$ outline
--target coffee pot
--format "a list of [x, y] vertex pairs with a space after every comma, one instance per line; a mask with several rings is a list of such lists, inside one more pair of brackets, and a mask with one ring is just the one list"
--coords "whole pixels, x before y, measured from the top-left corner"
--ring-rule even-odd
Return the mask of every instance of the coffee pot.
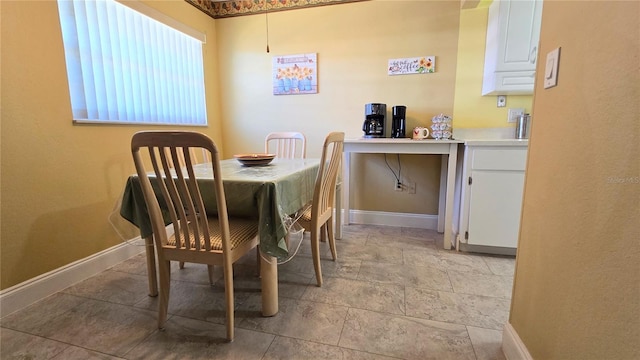
[[364, 138], [380, 138], [385, 137], [386, 108], [386, 104], [376, 103], [370, 103], [365, 105], [365, 118], [362, 129], [364, 133]]

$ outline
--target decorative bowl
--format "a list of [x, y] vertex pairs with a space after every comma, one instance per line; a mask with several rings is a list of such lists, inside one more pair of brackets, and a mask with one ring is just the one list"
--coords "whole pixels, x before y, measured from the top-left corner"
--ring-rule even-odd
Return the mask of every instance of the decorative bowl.
[[239, 154], [233, 155], [239, 162], [245, 166], [264, 166], [269, 164], [274, 159], [276, 155], [274, 154], [254, 153], [256, 154]]

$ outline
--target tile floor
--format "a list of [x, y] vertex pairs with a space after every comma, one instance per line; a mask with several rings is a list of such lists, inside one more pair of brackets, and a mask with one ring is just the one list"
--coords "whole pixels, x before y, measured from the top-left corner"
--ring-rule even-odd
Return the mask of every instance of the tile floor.
[[322, 244], [324, 284], [320, 289], [316, 286], [307, 233], [298, 254], [289, 262], [279, 266], [279, 313], [272, 318], [260, 317], [260, 282], [256, 276], [255, 255], [248, 256], [235, 266], [236, 337], [233, 343], [224, 343], [224, 299], [220, 273], [215, 287], [208, 286], [205, 266], [189, 264], [181, 271], [176, 265], [173, 270], [169, 318], [164, 331], [156, 330], [157, 300], [148, 296], [145, 261], [141, 254], [0, 320], [0, 359], [13, 359], [330, 359], [505, 359], [500, 349], [502, 328], [508, 317], [515, 259], [511, 257], [483, 256], [446, 251], [441, 248], [442, 235], [430, 230], [375, 226], [353, 225], [345, 227], [343, 239], [338, 241], [338, 261], [331, 262], [327, 244]]

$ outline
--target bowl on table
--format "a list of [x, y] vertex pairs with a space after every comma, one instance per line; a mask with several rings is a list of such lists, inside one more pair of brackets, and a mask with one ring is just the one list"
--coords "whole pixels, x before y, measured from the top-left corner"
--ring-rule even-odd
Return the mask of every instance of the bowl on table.
[[274, 159], [276, 155], [274, 154], [256, 153], [251, 154], [237, 154], [233, 156], [242, 164], [246, 166], [261, 166], [268, 165]]

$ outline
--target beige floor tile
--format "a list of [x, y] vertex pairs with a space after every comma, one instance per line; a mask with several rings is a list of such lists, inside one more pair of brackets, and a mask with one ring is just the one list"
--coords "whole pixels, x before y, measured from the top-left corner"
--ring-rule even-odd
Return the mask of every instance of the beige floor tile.
[[112, 356], [105, 354], [93, 351], [88, 350], [80, 347], [70, 346], [64, 350], [64, 351], [50, 360], [115, 360], [124, 359], [124, 358]]
[[[362, 245], [366, 244], [367, 240], [369, 236], [369, 233], [365, 231], [353, 231], [343, 230], [343, 234], [341, 239], [336, 240], [337, 243], [350, 244], [355, 244]], [[350, 226], [348, 227], [343, 227], [343, 229], [348, 229], [352, 227]]]
[[70, 311], [75, 309], [83, 303], [87, 299], [62, 293], [56, 293], [25, 308], [6, 316], [1, 319], [1, 323], [2, 327], [16, 330], [36, 335], [43, 335], [42, 329], [62, 317], [75, 315], [80, 313]]
[[[226, 303], [224, 290], [224, 286], [220, 284], [212, 286], [180, 281], [172, 281], [170, 290], [168, 312], [170, 314], [220, 324], [224, 324], [226, 317]], [[259, 288], [243, 288], [235, 287], [234, 296], [234, 301], [236, 308], [242, 303], [246, 301], [250, 295], [260, 293]], [[153, 311], [157, 317], [158, 305], [158, 297], [147, 297], [135, 305], [138, 307]]]
[[237, 313], [240, 317], [243, 313], [249, 316], [237, 319], [237, 327], [253, 330], [332, 345], [337, 345], [347, 312], [347, 307], [308, 301], [283, 298], [279, 298], [279, 313], [272, 317], [255, 316], [260, 313], [261, 305], [261, 297], [256, 295], [238, 309]]
[[327, 345], [314, 342], [301, 340], [277, 336], [262, 360], [300, 360], [304, 359], [323, 360], [333, 360], [337, 359], [346, 360], [390, 360], [394, 358], [384, 356], [365, 352], [348, 349], [336, 346]]
[[510, 305], [510, 301], [506, 299], [476, 295], [460, 294], [449, 292], [437, 291], [407, 287], [405, 291], [406, 295], [406, 315], [426, 319], [447, 322], [465, 325], [470, 325], [498, 330], [502, 328], [508, 319]]
[[464, 326], [402, 316], [396, 316], [370, 311], [350, 308], [348, 314], [340, 341], [338, 346], [406, 359], [418, 359], [425, 360], [430, 359], [473, 360], [475, 357], [470, 339]]
[[492, 274], [492, 272], [484, 261], [482, 256], [469, 254], [459, 252], [439, 251], [439, 261], [441, 266], [447, 270], [459, 272], [470, 272], [478, 274]]
[[369, 281], [374, 281], [429, 289], [449, 291], [453, 291], [446, 271], [437, 268], [425, 266], [377, 263], [369, 262], [362, 262], [358, 276], [358, 280]]
[[[179, 262], [173, 261], [171, 263], [171, 280], [183, 281], [206, 285], [210, 285], [207, 265], [196, 263], [185, 263], [182, 269], [179, 268]], [[222, 266], [214, 266], [214, 282], [215, 282], [223, 278], [223, 273]], [[254, 268], [256, 265], [256, 258], [255, 255], [251, 258]], [[234, 264], [234, 268], [238, 265]]]
[[[30, 333], [38, 335], [54, 340], [67, 343], [87, 349], [117, 356], [122, 356], [157, 328], [156, 314], [153, 312], [128, 306], [83, 298], [78, 297], [79, 301], [70, 309], [48, 313], [41, 307], [36, 310], [42, 318], [17, 327], [31, 329]], [[72, 295], [62, 295], [70, 297]], [[3, 326], [7, 325], [3, 321]]]
[[322, 287], [309, 286], [303, 295], [302, 299], [311, 301], [370, 310], [385, 312], [392, 314], [405, 314], [404, 288], [402, 285], [337, 278], [326, 278]]
[[437, 239], [441, 238], [443, 235], [434, 230], [430, 229], [411, 228], [403, 227], [401, 229], [401, 237], [415, 238], [424, 239], [433, 242]]
[[515, 257], [503, 257], [491, 256], [482, 257], [483, 259], [494, 275], [498, 275], [509, 276], [513, 277], [515, 269]]
[[141, 275], [147, 276], [146, 257], [145, 253], [142, 252], [112, 267], [110, 270], [123, 272], [132, 274]]
[[315, 276], [315, 272], [311, 255], [305, 254], [298, 254], [292, 258], [285, 263], [278, 265], [278, 272], [297, 273], [306, 274]]
[[513, 278], [508, 276], [480, 274], [469, 272], [459, 272], [449, 271], [449, 276], [455, 293], [471, 294], [511, 299]]
[[[307, 273], [280, 271], [279, 265], [278, 278], [278, 294], [283, 297], [300, 298], [305, 290], [306, 286], [310, 284], [311, 280], [315, 278], [313, 274]], [[243, 294], [247, 293], [252, 294], [261, 292], [261, 281], [256, 264], [244, 265], [235, 264], [234, 267], [234, 288], [236, 293]], [[224, 288], [224, 278], [222, 276], [213, 286], [222, 289]]]
[[435, 250], [435, 240], [428, 238], [420, 238], [400, 236], [395, 237], [395, 236], [375, 234], [371, 234], [368, 238], [366, 244], [369, 245], [373, 245], [389, 247], [389, 246], [404, 249], [431, 249]]
[[148, 281], [146, 276], [131, 274], [115, 271], [108, 270], [101, 273], [65, 289], [61, 292], [73, 295], [127, 305], [133, 305], [148, 296]]
[[236, 326], [234, 340], [230, 343], [226, 341], [226, 326], [175, 316], [168, 320], [163, 331], [156, 331], [127, 354], [127, 359], [174, 359], [178, 360], [189, 359], [237, 359], [256, 360], [261, 359], [274, 339], [274, 335], [242, 329]]
[[397, 247], [374, 245], [363, 245], [338, 242], [337, 245], [337, 252], [339, 257], [344, 258], [348, 258], [352, 260], [356, 260], [376, 262], [403, 264], [403, 253], [401, 248]]
[[64, 351], [70, 345], [45, 338], [16, 331], [10, 329], [2, 328], [0, 331], [0, 359], [31, 359], [35, 360], [46, 359], [50, 359]]
[[506, 360], [501, 348], [502, 340], [502, 331], [467, 326], [467, 329], [478, 360]]
[[[355, 279], [357, 276], [360, 268], [361, 262], [360, 260], [354, 260], [347, 257], [342, 257], [339, 252], [337, 261], [330, 260], [330, 257], [325, 258], [321, 258], [321, 268], [323, 277], [337, 277]], [[315, 276], [315, 271], [311, 255], [299, 254], [287, 263], [278, 266], [278, 273], [299, 273], [308, 274], [313, 277], [312, 285], [316, 283]]]
[[389, 226], [375, 225], [366, 225], [366, 231], [370, 236], [373, 235], [389, 235], [397, 237], [401, 237], [401, 231], [402, 231], [400, 227]]
[[427, 266], [432, 268], [436, 268], [442, 270], [446, 270], [446, 268], [442, 265], [440, 256], [440, 252], [435, 248], [425, 248], [421, 249], [407, 249], [403, 250], [403, 263], [407, 265], [416, 266]]

